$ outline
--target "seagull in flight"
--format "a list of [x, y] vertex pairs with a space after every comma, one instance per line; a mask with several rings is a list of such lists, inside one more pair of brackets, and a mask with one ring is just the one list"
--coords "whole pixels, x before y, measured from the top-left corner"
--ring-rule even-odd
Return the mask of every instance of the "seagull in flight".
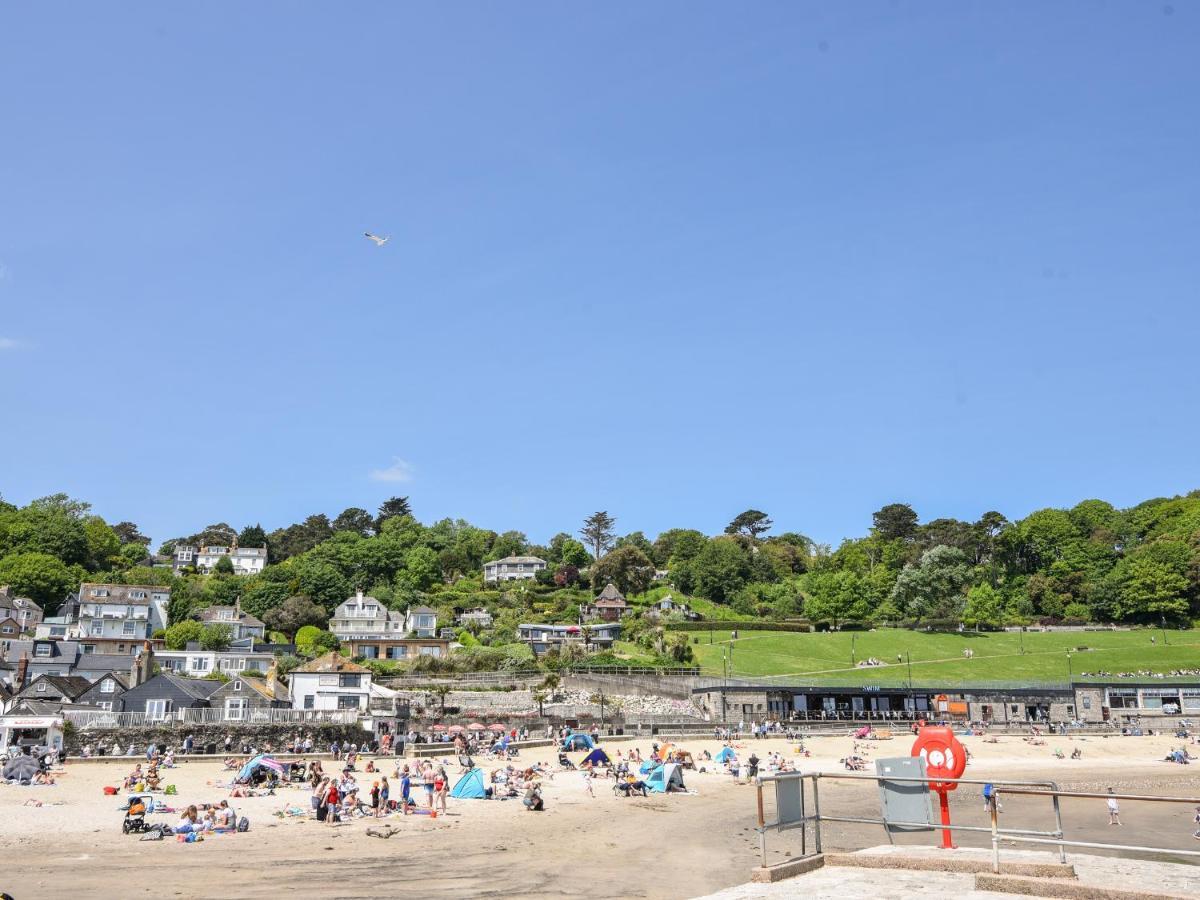
[[376, 246], [380, 247], [387, 243], [390, 237], [380, 237], [370, 232], [364, 232], [364, 236], [375, 242]]

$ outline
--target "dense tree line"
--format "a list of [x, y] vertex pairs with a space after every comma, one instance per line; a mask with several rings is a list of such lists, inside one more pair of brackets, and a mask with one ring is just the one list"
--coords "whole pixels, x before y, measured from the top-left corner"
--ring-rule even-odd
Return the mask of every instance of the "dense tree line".
[[[230, 544], [268, 547], [271, 564], [258, 576], [237, 576], [227, 568], [207, 576], [151, 565], [147, 539], [131, 521], [109, 525], [85, 503], [59, 494], [19, 507], [0, 501], [0, 581], [43, 604], [49, 615], [83, 579], [171, 586], [171, 622], [181, 624], [205, 606], [235, 602], [289, 637], [324, 622], [340, 602], [360, 587], [398, 610], [419, 602], [439, 609], [445, 623], [455, 610], [486, 604], [497, 617], [495, 632], [477, 640], [499, 645], [512, 640], [520, 619], [569, 620], [591, 593], [611, 581], [629, 595], [642, 593], [664, 577], [676, 591], [728, 606], [740, 614], [778, 620], [797, 617], [829, 623], [955, 620], [985, 624], [1039, 619], [1185, 623], [1200, 614], [1200, 492], [1179, 497], [1153, 499], [1125, 511], [1099, 500], [1086, 500], [1069, 509], [1041, 509], [1015, 522], [992, 510], [973, 522], [939, 518], [923, 524], [911, 506], [891, 503], [875, 513], [865, 536], [846, 540], [835, 550], [793, 532], [772, 535], [773, 522], [762, 510], [745, 510], [715, 537], [690, 528], [667, 529], [652, 540], [639, 531], [620, 535], [615, 517], [604, 511], [590, 515], [574, 534], [564, 530], [538, 546], [519, 531], [498, 532], [452, 518], [422, 525], [405, 497], [392, 498], [374, 512], [352, 507], [331, 518], [323, 512], [268, 532], [256, 523], [238, 530], [224, 522], [164, 542], [159, 553], [170, 554], [177, 544]], [[511, 555], [535, 555], [550, 563], [535, 582], [499, 589], [482, 583], [483, 563]], [[193, 635], [190, 624], [175, 639]]]

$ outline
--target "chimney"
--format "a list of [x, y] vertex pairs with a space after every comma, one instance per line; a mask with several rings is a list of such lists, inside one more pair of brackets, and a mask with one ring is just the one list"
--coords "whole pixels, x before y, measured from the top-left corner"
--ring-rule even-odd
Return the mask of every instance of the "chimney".
[[131, 673], [131, 687], [137, 687], [152, 678], [154, 654], [149, 640], [143, 642], [142, 652], [135, 658]]
[[18, 663], [14, 681], [16, 691], [21, 690], [27, 683], [29, 660], [27, 653], [23, 653]]
[[274, 699], [279, 700], [286, 699], [283, 687], [279, 684], [277, 660], [273, 659], [268, 670], [266, 677], [266, 682], [268, 691]]

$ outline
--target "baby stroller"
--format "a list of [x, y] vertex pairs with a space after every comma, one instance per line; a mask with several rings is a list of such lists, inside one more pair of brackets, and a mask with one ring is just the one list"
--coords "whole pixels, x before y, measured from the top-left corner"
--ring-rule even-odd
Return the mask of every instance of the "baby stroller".
[[560, 751], [558, 755], [558, 763], [562, 768], [572, 770], [577, 769], [571, 761], [570, 761], [565, 752]]
[[146, 805], [140, 797], [134, 797], [131, 801], [126, 811], [125, 817], [122, 823], [122, 834], [139, 833], [148, 831], [149, 827], [145, 820], [147, 810]]

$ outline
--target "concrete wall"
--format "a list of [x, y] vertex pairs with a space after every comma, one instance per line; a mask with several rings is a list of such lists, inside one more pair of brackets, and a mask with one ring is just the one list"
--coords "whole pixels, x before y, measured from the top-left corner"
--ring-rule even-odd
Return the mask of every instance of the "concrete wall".
[[692, 688], [700, 686], [699, 682], [706, 680], [691, 676], [617, 675], [607, 675], [590, 673], [569, 675], [564, 678], [563, 687], [567, 689], [628, 695], [633, 696], [659, 696], [682, 700], [692, 700]]
[[82, 746], [89, 745], [94, 749], [100, 746], [111, 748], [116, 743], [125, 751], [131, 742], [138, 748], [143, 760], [147, 745], [151, 742], [178, 749], [189, 734], [193, 737], [196, 752], [204, 752], [206, 744], [215, 744], [217, 753], [223, 752], [225, 734], [233, 735], [236, 754], [240, 754], [242, 742], [246, 742], [260, 749], [269, 744], [274, 748], [280, 749], [297, 735], [312, 736], [315, 750], [325, 753], [333, 740], [361, 743], [372, 736], [359, 725], [337, 725], [320, 723], [266, 724], [253, 725], [230, 723], [210, 724], [171, 723], [162, 725], [133, 727], [109, 730], [81, 730], [70, 727], [63, 737], [68, 754], [77, 754]]

